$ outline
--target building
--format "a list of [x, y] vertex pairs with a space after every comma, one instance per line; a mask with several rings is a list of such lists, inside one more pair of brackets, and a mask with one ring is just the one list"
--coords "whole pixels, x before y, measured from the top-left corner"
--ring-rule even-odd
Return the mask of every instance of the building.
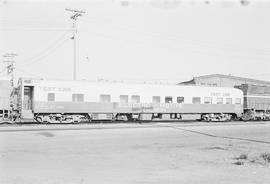
[[195, 77], [191, 80], [189, 81], [185, 81], [178, 84], [181, 85], [195, 85], [208, 86], [212, 86], [217, 87], [215, 86], [222, 87], [233, 87], [238, 86], [243, 84], [247, 84], [263, 86], [270, 86], [270, 81], [265, 81], [248, 78], [239, 77], [230, 75], [214, 74], [210, 74], [212, 75], [207, 75]]

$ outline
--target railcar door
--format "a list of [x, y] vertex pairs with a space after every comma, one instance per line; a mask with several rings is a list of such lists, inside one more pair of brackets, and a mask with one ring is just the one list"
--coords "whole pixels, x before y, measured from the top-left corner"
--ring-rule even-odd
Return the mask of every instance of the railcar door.
[[33, 87], [29, 86], [25, 86], [24, 89], [23, 104], [23, 109], [26, 110], [32, 110], [32, 109], [33, 103], [32, 105], [33, 99], [32, 101], [33, 97]]

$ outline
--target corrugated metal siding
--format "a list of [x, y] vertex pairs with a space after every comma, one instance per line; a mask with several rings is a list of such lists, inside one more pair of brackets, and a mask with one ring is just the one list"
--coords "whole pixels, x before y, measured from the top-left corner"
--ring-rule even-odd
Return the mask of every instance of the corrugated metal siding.
[[248, 89], [248, 93], [251, 94], [264, 94], [264, 89], [265, 87], [264, 86], [260, 86], [250, 85]]
[[265, 93], [270, 94], [270, 86], [266, 86], [268, 87], [265, 87]]
[[236, 88], [241, 89], [244, 93], [244, 95], [253, 95], [266, 96], [270, 96], [270, 86], [263, 86], [255, 85], [243, 84], [239, 86], [235, 86]]
[[263, 110], [270, 110], [270, 98], [254, 97], [246, 97], [248, 98], [244, 97], [247, 99], [247, 102], [244, 108], [250, 109]]

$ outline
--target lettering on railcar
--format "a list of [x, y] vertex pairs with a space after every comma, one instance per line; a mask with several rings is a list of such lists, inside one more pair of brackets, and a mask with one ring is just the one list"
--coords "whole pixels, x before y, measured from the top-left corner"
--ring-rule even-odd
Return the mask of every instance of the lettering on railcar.
[[176, 103], [119, 103], [119, 107], [122, 108], [131, 108], [133, 110], [153, 110], [160, 109], [177, 108], [182, 108], [182, 104]]
[[210, 94], [211, 96], [220, 97], [226, 97], [230, 96], [230, 93], [222, 93], [218, 92], [214, 92]]
[[71, 90], [71, 88], [65, 87], [54, 87], [40, 86], [39, 89], [40, 90], [48, 92], [70, 92]]

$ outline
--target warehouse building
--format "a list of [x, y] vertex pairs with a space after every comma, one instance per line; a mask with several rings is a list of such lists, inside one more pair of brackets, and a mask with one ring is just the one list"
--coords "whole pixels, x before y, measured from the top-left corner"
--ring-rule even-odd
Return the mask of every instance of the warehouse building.
[[195, 77], [191, 80], [189, 81], [185, 81], [178, 84], [181, 85], [196, 85], [205, 86], [224, 87], [231, 87], [238, 86], [243, 84], [247, 84], [263, 86], [270, 86], [270, 82], [269, 81], [265, 81], [248, 78], [239, 77], [230, 75], [214, 74], [210, 74], [212, 75], [207, 75]]

